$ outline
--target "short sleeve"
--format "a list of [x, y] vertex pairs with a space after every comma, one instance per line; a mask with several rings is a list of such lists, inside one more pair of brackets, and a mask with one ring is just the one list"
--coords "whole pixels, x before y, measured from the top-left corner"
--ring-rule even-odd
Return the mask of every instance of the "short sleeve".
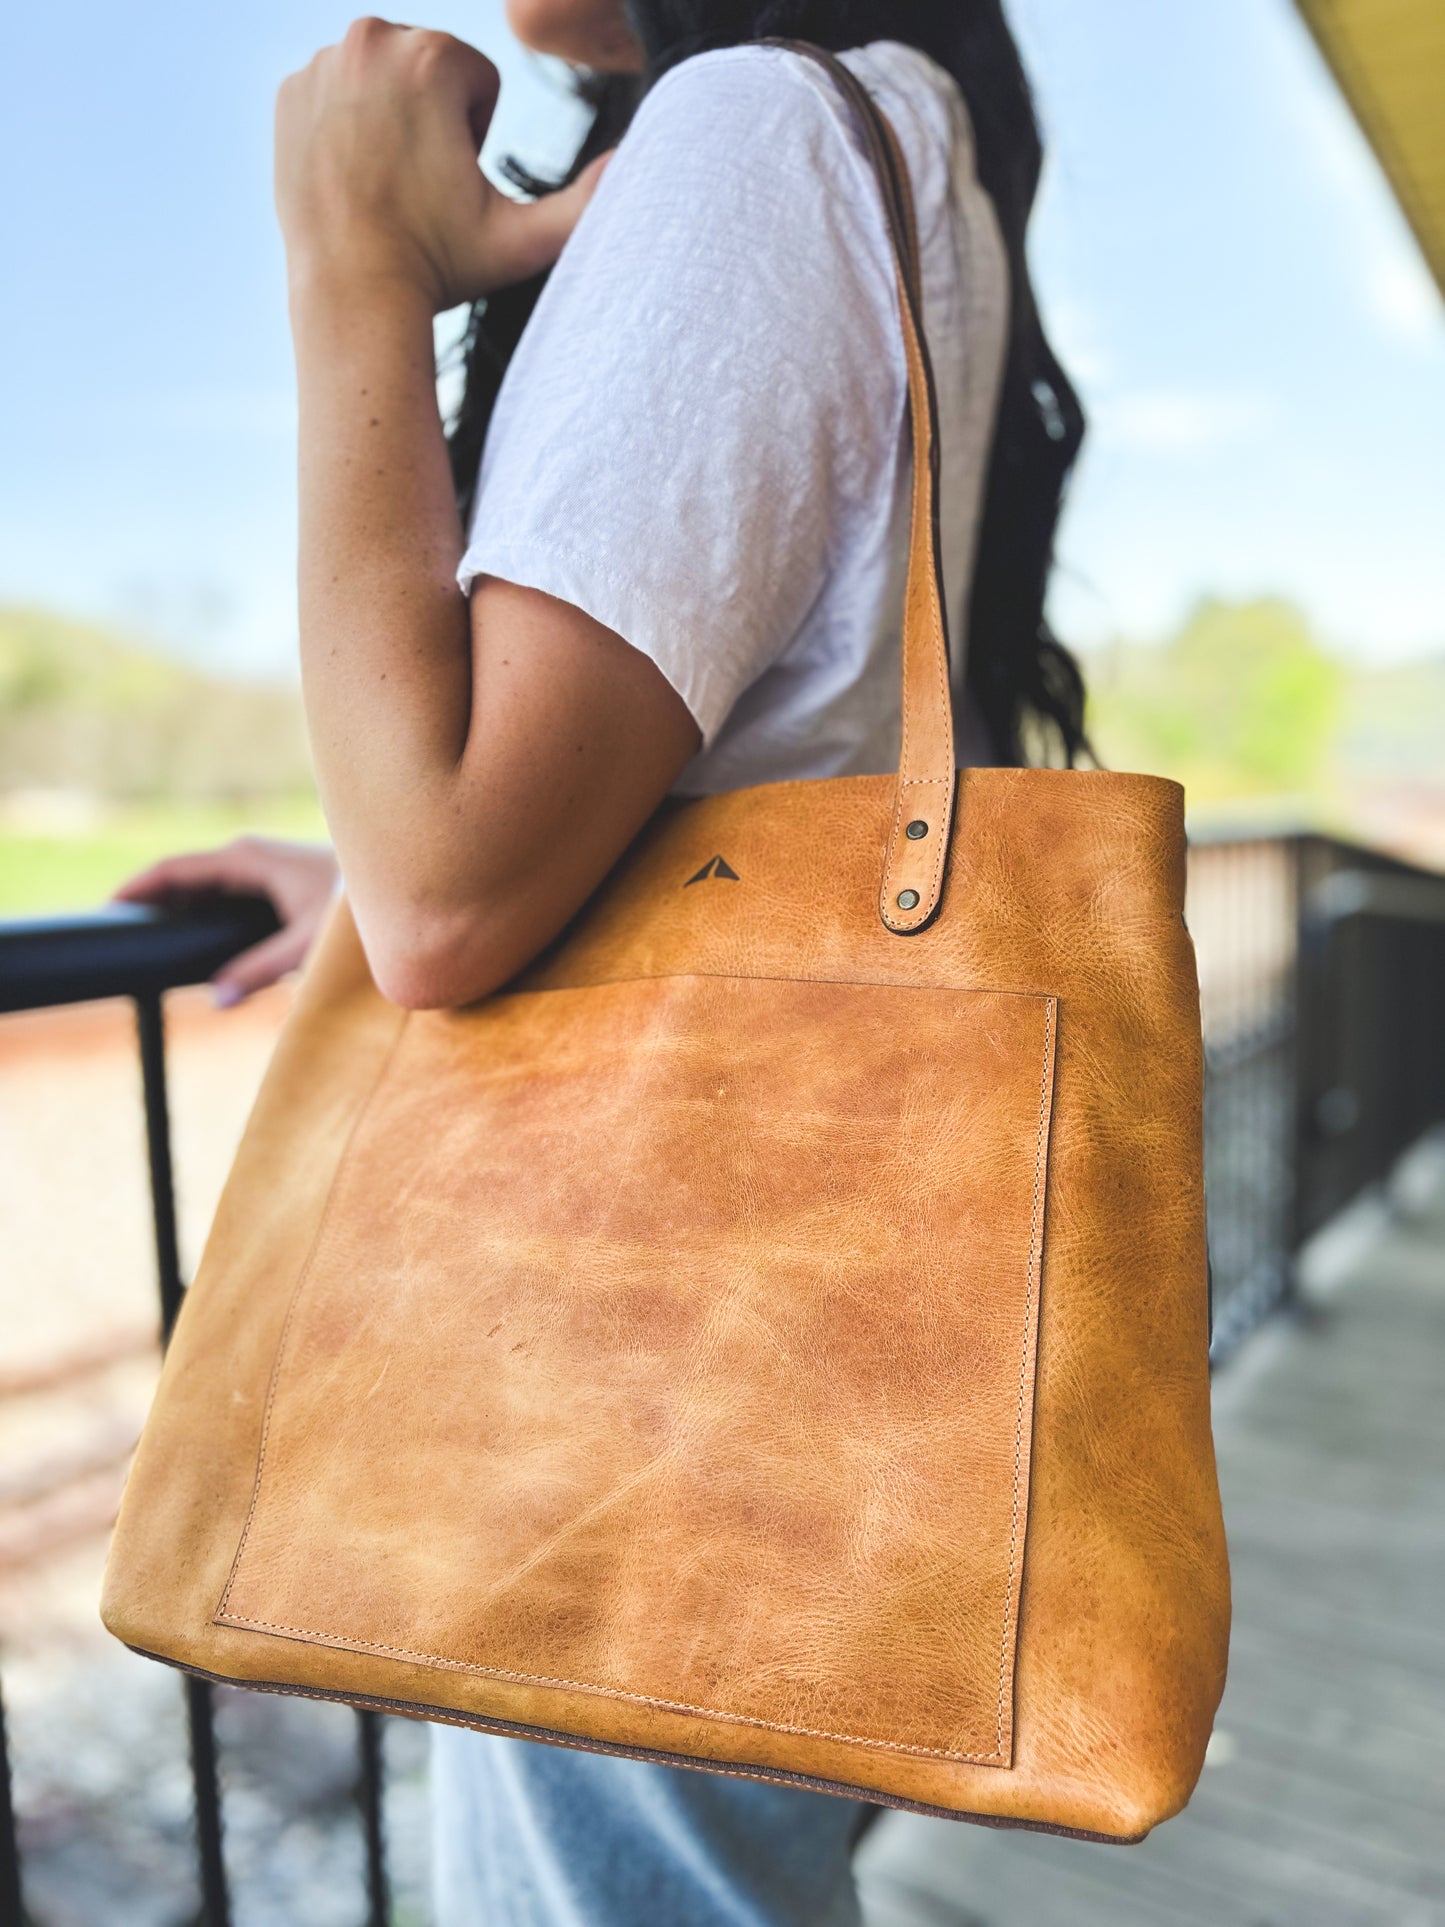
[[564, 598], [615, 631], [658, 664], [711, 743], [742, 691], [779, 658], [821, 592], [840, 531], [896, 454], [904, 384], [882, 207], [835, 105], [795, 54], [752, 46], [701, 55], [675, 69], [650, 92], [550, 278], [507, 371], [488, 431], [460, 583], [490, 574]]

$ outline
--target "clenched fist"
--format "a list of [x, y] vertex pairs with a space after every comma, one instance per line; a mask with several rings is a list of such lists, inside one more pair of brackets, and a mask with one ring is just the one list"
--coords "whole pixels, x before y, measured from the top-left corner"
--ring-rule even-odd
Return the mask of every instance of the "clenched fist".
[[283, 82], [276, 105], [275, 197], [293, 280], [344, 288], [397, 281], [422, 293], [437, 312], [532, 276], [555, 261], [594, 189], [606, 157], [590, 166], [570, 187], [532, 203], [517, 203], [490, 185], [477, 158], [500, 93], [497, 69], [482, 53], [452, 36], [367, 18], [355, 22], [339, 45], [322, 49], [305, 69]]

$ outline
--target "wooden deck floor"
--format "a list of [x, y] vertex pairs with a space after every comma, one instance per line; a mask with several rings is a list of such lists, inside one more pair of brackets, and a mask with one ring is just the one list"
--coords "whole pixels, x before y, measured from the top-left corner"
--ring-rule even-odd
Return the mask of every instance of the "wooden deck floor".
[[1235, 1614], [1230, 1680], [1200, 1787], [1186, 1813], [1131, 1850], [890, 1815], [877, 1824], [859, 1863], [870, 1927], [1445, 1927], [1445, 1146], [1417, 1150], [1392, 1187], [1393, 1206], [1358, 1207], [1314, 1265], [1309, 1321], [1265, 1329], [1218, 1377], [1215, 1424], [1234, 1575]]

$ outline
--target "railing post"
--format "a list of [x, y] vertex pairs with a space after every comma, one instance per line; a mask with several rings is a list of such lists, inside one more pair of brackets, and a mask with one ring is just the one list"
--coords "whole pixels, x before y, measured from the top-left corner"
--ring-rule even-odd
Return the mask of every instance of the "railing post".
[[168, 1109], [163, 1010], [159, 992], [135, 997], [155, 1246], [161, 1311], [162, 1344], [168, 1342], [180, 1307], [183, 1288], [180, 1269]]
[[214, 1729], [213, 1691], [207, 1681], [187, 1675], [184, 1682], [195, 1801], [197, 1841], [205, 1927], [230, 1927], [230, 1902], [224, 1862], [222, 1827]]
[[0, 1696], [0, 1921], [17, 1923], [17, 1927], [26, 1920], [22, 1894], [18, 1840], [12, 1792], [3, 1696]]
[[384, 1777], [382, 1717], [374, 1711], [358, 1709], [360, 1768], [358, 1792], [364, 1834], [368, 1912], [368, 1927], [390, 1927], [389, 1886], [386, 1869], [382, 1805]]
[[1290, 1105], [1285, 1124], [1284, 1160], [1287, 1194], [1282, 1203], [1281, 1220], [1284, 1230], [1280, 1306], [1286, 1312], [1299, 1309], [1298, 1256], [1304, 1241], [1302, 1228], [1309, 1135], [1313, 1128], [1312, 1102], [1305, 1093], [1314, 1073], [1315, 1026], [1308, 973], [1313, 959], [1307, 955], [1306, 902], [1309, 882], [1308, 837], [1298, 833], [1288, 839], [1293, 947], [1287, 994], [1291, 1011], [1286, 1071]]
[[[159, 991], [135, 997], [163, 1341], [168, 1341], [180, 1307], [183, 1289], [180, 1269], [168, 1109], [163, 1010]], [[230, 1927], [230, 1905], [224, 1862], [219, 1784], [216, 1757], [212, 1695], [209, 1683], [187, 1675], [185, 1685], [204, 1920], [207, 1927]]]

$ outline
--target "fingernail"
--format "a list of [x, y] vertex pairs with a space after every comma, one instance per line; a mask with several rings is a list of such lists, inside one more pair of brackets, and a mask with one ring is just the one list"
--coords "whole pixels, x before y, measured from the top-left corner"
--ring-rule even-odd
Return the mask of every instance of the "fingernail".
[[232, 982], [220, 981], [213, 983], [210, 988], [211, 1000], [215, 1008], [222, 1009], [233, 1007], [241, 1001], [244, 994], [240, 986]]

